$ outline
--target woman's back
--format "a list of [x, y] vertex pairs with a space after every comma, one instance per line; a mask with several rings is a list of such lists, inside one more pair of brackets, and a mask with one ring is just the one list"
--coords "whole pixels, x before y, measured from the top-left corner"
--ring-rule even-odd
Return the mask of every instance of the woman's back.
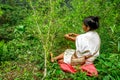
[[[91, 31], [87, 32], [84, 34], [79, 35], [76, 39], [76, 51], [80, 53], [77, 53], [78, 58], [79, 57], [83, 55], [87, 55], [90, 54], [94, 56], [98, 56], [99, 54], [100, 42], [100, 38], [97, 32], [95, 31]], [[96, 53], [95, 54], [95, 55], [92, 54]]]

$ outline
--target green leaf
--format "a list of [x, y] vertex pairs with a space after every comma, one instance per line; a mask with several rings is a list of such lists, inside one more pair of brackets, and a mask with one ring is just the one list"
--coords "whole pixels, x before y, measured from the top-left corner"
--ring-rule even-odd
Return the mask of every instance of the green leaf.
[[4, 45], [3, 48], [3, 53], [7, 53], [8, 52], [7, 45]]
[[1, 48], [4, 44], [4, 41], [0, 41], [0, 46]]
[[118, 52], [120, 52], [120, 41], [118, 41]]
[[61, 74], [61, 70], [56, 70], [56, 74]]

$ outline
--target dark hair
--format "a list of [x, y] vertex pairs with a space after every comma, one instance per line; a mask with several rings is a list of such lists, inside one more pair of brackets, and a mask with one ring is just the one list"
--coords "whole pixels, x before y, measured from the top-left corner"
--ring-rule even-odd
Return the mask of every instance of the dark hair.
[[89, 25], [90, 29], [91, 30], [95, 30], [99, 28], [99, 17], [95, 16], [88, 16], [90, 17], [86, 17], [83, 21], [84, 25], [88, 27]]

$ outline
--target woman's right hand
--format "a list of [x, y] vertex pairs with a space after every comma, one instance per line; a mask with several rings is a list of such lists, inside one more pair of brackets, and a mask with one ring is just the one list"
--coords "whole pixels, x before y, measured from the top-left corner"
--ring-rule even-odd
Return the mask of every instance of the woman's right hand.
[[71, 36], [71, 33], [67, 34], [65, 34], [64, 37], [69, 40], [70, 40], [74, 37]]
[[69, 40], [75, 41], [77, 35], [78, 36], [80, 34], [71, 33], [67, 33], [69, 34], [65, 34], [64, 37]]

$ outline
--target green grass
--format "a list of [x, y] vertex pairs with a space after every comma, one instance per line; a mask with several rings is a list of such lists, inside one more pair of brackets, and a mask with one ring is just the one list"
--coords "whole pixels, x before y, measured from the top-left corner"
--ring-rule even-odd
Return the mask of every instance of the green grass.
[[[68, 73], [66, 73], [62, 71], [61, 70], [58, 64], [56, 63], [49, 63], [47, 75], [45, 79], [47, 80], [51, 79], [49, 80], [65, 80], [63, 79], [72, 80], [80, 79], [83, 80], [107, 80], [105, 79], [109, 80], [111, 79], [115, 80], [119, 80], [120, 79], [120, 75], [119, 72], [120, 74], [119, 68], [120, 70], [120, 65], [119, 65], [120, 63], [119, 58], [120, 58], [118, 54], [114, 55], [112, 54], [111, 56], [109, 53], [105, 53], [108, 55], [102, 54], [101, 55], [95, 62], [95, 65], [98, 71], [99, 75], [98, 77], [89, 77], [85, 75], [86, 74], [82, 72], [78, 72], [74, 74]], [[6, 79], [17, 79], [17, 78], [21, 80], [22, 79], [34, 79], [32, 80], [41, 79], [43, 77], [43, 73], [42, 75], [44, 69], [43, 65], [45, 65], [41, 62], [36, 62], [36, 64], [34, 60], [32, 63], [29, 59], [35, 56], [23, 56], [22, 54], [22, 58], [20, 60], [16, 61], [7, 61], [3, 62], [0, 68], [1, 70], [0, 69], [1, 74], [0, 72], [0, 76], [3, 80]]]
[[[46, 74], [47, 74], [44, 79], [47, 80], [120, 80], [120, 46], [120, 35], [119, 37], [120, 29], [120, 21], [119, 16], [120, 18], [119, 11], [120, 11], [119, 6], [119, 1], [114, 1], [108, 0], [102, 1], [98, 0], [94, 1], [89, 0], [85, 1], [80, 1], [74, 0], [69, 3], [65, 3], [61, 0], [56, 1], [48, 0], [46, 1], [42, 0], [40, 1], [33, 2], [27, 1], [26, 5], [20, 6], [20, 5], [13, 2], [5, 4], [1, 4], [0, 9], [0, 20], [2, 21], [0, 27], [0, 80], [40, 80], [43, 78], [44, 74], [45, 65], [46, 63], [47, 70]], [[58, 62], [52, 63], [50, 61], [49, 53], [51, 52], [55, 55], [57, 55], [64, 51], [65, 49], [70, 48], [74, 48], [75, 50], [75, 43], [68, 41], [64, 38], [64, 34], [72, 32], [81, 34], [82, 32], [83, 34], [82, 25], [82, 21], [84, 17], [88, 16], [90, 15], [96, 15], [100, 17], [100, 26], [99, 30], [97, 30], [101, 38], [101, 44], [100, 55], [96, 60], [94, 63], [98, 71], [99, 75], [98, 77], [90, 77], [85, 75], [85, 73], [80, 72], [74, 73], [76, 74], [67, 73], [63, 72], [57, 63]], [[21, 3], [25, 3], [24, 1], [22, 2], [21, 0]], [[11, 5], [11, 4], [15, 4], [16, 5]], [[68, 6], [71, 5], [72, 7]], [[9, 14], [7, 13], [12, 12]], [[25, 8], [22, 7], [24, 6]]]

